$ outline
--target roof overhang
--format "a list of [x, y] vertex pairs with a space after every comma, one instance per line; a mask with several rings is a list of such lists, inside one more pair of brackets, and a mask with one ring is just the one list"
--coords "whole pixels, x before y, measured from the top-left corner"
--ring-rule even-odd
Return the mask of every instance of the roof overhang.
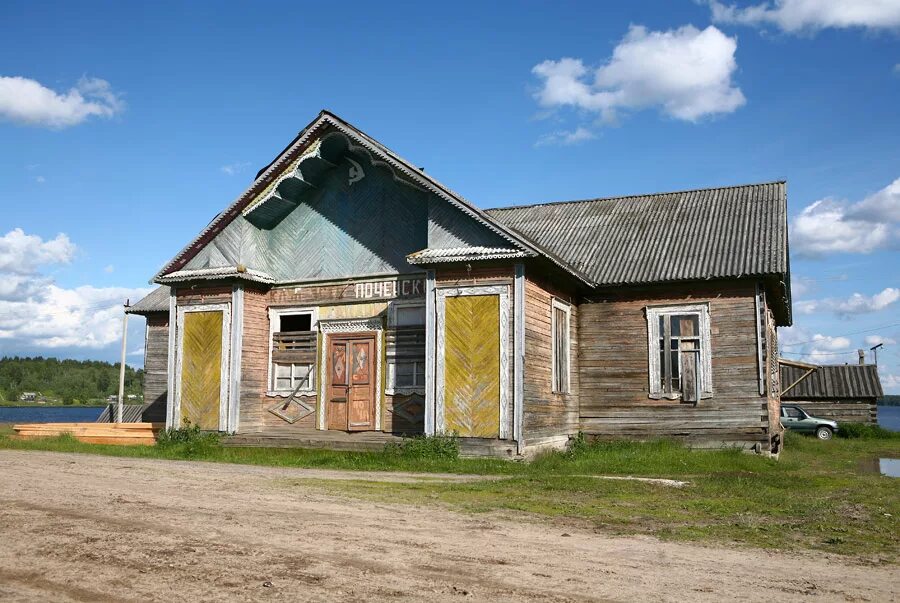
[[163, 283], [176, 283], [203, 280], [236, 279], [267, 284], [272, 284], [276, 282], [274, 278], [266, 273], [241, 266], [209, 268], [190, 270], [184, 270], [172, 272], [165, 275], [156, 277], [156, 282]]

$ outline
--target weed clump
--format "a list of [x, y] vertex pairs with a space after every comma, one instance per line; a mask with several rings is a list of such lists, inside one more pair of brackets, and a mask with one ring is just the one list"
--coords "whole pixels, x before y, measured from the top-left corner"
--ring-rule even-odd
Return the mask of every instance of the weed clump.
[[400, 457], [407, 459], [451, 461], [458, 459], [460, 451], [458, 437], [453, 433], [452, 435], [419, 436], [407, 439], [401, 443], [396, 444], [392, 443], [385, 446], [385, 455]]
[[874, 425], [858, 423], [841, 423], [839, 430], [835, 433], [839, 437], [849, 439], [858, 439], [871, 440], [876, 439], [883, 440], [900, 439], [900, 432], [894, 432], [886, 429], [878, 425]]
[[157, 439], [157, 446], [166, 451], [190, 457], [202, 456], [219, 446], [219, 434], [215, 432], [203, 432], [198, 425], [192, 425], [186, 418], [183, 426], [179, 428], [168, 428], [160, 433]]

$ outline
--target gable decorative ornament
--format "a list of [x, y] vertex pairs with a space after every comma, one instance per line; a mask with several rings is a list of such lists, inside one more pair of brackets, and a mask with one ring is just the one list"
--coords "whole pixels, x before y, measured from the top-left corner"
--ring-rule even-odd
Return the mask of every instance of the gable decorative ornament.
[[346, 157], [347, 161], [351, 164], [349, 169], [348, 178], [348, 185], [352, 186], [356, 182], [362, 180], [365, 176], [364, 172], [361, 165], [356, 161], [350, 157]]

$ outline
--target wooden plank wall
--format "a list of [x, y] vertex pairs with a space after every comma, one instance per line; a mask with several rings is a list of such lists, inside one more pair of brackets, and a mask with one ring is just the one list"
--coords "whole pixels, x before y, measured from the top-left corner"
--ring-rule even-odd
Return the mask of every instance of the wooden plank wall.
[[146, 333], [144, 367], [144, 403], [149, 405], [144, 412], [144, 420], [152, 422], [165, 422], [167, 398], [168, 336], [169, 329], [168, 320], [168, 312], [160, 312], [146, 315]]
[[526, 271], [525, 292], [525, 336], [524, 407], [523, 438], [527, 446], [542, 439], [575, 434], [579, 429], [579, 402], [580, 380], [578, 347], [579, 335], [578, 306], [572, 304], [570, 322], [570, 342], [573, 348], [570, 352], [570, 394], [560, 394], [552, 392], [552, 347], [551, 318], [553, 297], [570, 303], [570, 296], [550, 284]]
[[[769, 443], [768, 397], [759, 395], [755, 317], [755, 283], [714, 283], [611, 290], [596, 294], [579, 307], [580, 363], [580, 425], [586, 434], [607, 438], [623, 437], [636, 438], [676, 437], [686, 439], [697, 445], [733, 444], [748, 447], [758, 445], [767, 451]], [[701, 400], [697, 405], [649, 398], [647, 331], [645, 308], [648, 304], [710, 302], [713, 398]]]

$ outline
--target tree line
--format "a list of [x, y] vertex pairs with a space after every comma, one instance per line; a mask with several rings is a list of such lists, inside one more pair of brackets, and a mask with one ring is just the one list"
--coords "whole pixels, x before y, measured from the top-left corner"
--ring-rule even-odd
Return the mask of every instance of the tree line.
[[[66, 404], [85, 403], [89, 401], [104, 400], [110, 395], [118, 394], [119, 364], [100, 361], [61, 360], [56, 358], [33, 357], [29, 358], [15, 357], [2, 357], [0, 361], [0, 396], [7, 401], [18, 401], [23, 392], [40, 392], [45, 398], [58, 400]], [[142, 369], [134, 369], [126, 364], [125, 377], [125, 394], [142, 394], [144, 373]]]

